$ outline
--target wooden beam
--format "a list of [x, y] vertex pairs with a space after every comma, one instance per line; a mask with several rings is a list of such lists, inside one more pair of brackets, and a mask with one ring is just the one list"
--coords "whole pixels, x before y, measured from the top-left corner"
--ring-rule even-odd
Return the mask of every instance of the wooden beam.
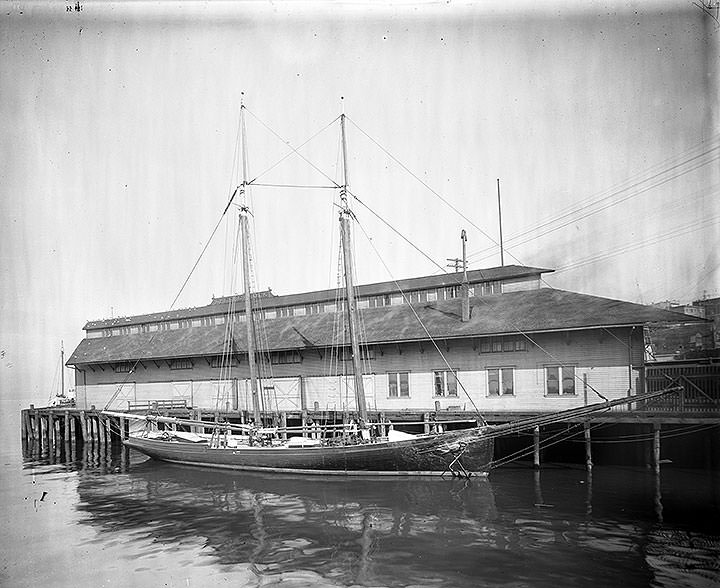
[[534, 447], [533, 456], [533, 465], [534, 469], [539, 470], [540, 468], [540, 427], [535, 425], [533, 432], [533, 443]]
[[586, 422], [584, 425], [585, 452], [586, 464], [587, 471], [591, 471], [593, 466], [592, 460], [591, 443], [591, 438], [590, 423]]
[[83, 443], [85, 443], [89, 440], [88, 429], [88, 425], [85, 411], [81, 411], [80, 416], [81, 434]]
[[654, 423], [653, 430], [654, 428], [653, 443], [653, 464], [655, 473], [659, 474], [660, 470], [661, 452], [661, 439], [660, 435], [661, 427], [660, 423]]

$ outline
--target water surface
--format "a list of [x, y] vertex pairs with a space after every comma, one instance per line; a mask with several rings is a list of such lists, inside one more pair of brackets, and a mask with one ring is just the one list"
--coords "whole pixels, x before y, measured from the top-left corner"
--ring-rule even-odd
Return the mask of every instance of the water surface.
[[720, 586], [720, 494], [718, 472], [664, 469], [660, 478], [644, 468], [597, 467], [591, 477], [580, 467], [549, 467], [540, 472], [518, 467], [494, 470], [487, 479], [353, 479], [235, 473], [161, 464], [133, 452], [91, 447], [49, 455], [38, 450], [3, 454], [2, 499], [3, 550], [0, 584], [11, 586], [280, 586], [425, 586], [429, 587], [500, 586]]

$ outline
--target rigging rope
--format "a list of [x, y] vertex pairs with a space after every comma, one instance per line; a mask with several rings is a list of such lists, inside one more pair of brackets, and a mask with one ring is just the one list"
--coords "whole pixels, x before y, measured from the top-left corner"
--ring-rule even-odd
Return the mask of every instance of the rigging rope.
[[[439, 354], [449, 371], [455, 374], [456, 372], [450, 365], [434, 339], [420, 318], [415, 309], [398, 283], [393, 277], [389, 269], [384, 260], [375, 247], [371, 240], [368, 236], [359, 220], [356, 220], [357, 224], [369, 242], [382, 264], [391, 276], [391, 278], [403, 297], [409, 308]], [[485, 420], [480, 413], [478, 408], [460, 380], [456, 377], [456, 381], [467, 397], [475, 410], [483, 425], [487, 424]]]
[[[561, 367], [568, 367], [554, 355], [540, 344], [532, 337], [512, 322], [508, 322], [509, 326], [516, 332], [524, 337], [531, 343], [556, 362]], [[409, 240], [390, 224], [363, 202], [355, 195], [348, 191], [353, 197], [368, 210], [407, 242], [412, 244]], [[575, 374], [574, 379], [591, 389], [596, 395], [604, 400], [609, 400], [590, 384], [581, 379], [579, 375]], [[363, 228], [362, 230], [376, 254], [380, 257], [379, 253]], [[462, 285], [462, 282], [454, 274], [446, 274], [454, 280], [457, 285]], [[475, 298], [487, 306], [491, 305], [480, 296]], [[414, 248], [421, 252], [424, 256], [430, 259], [430, 257], [413, 244]], [[389, 269], [381, 259], [381, 261], [390, 275], [392, 275]], [[434, 264], [440, 267], [437, 263], [433, 261]], [[440, 268], [446, 273], [445, 268]], [[395, 282], [396, 285], [399, 289], [399, 285]], [[361, 226], [358, 220], [358, 226]], [[613, 337], [617, 338], [614, 334]]]

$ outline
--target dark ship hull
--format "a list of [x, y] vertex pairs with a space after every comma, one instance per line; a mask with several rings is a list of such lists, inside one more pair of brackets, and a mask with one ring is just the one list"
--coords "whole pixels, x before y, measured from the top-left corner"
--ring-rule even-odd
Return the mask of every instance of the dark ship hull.
[[424, 435], [400, 441], [385, 441], [334, 446], [300, 447], [254, 447], [248, 446], [212, 448], [209, 443], [200, 443], [140, 437], [131, 437], [125, 441], [126, 445], [155, 459], [174, 463], [240, 470], [312, 474], [364, 475], [463, 475], [487, 473], [493, 458], [494, 443], [492, 438], [484, 436], [482, 428], [475, 428], [434, 435]]

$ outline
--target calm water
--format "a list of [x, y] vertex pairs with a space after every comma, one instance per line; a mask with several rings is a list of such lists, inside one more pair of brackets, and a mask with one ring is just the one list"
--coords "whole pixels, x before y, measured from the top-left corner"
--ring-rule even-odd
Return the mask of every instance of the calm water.
[[658, 485], [654, 474], [644, 469], [596, 468], [591, 478], [580, 468], [548, 468], [539, 473], [520, 468], [495, 470], [487, 480], [376, 480], [288, 477], [218, 472], [160, 464], [133, 453], [81, 450], [79, 455], [49, 457], [37, 454], [24, 457], [18, 445], [3, 450], [0, 584], [8, 586], [326, 586], [586, 586], [720, 586], [720, 481], [716, 472], [665, 469]]

